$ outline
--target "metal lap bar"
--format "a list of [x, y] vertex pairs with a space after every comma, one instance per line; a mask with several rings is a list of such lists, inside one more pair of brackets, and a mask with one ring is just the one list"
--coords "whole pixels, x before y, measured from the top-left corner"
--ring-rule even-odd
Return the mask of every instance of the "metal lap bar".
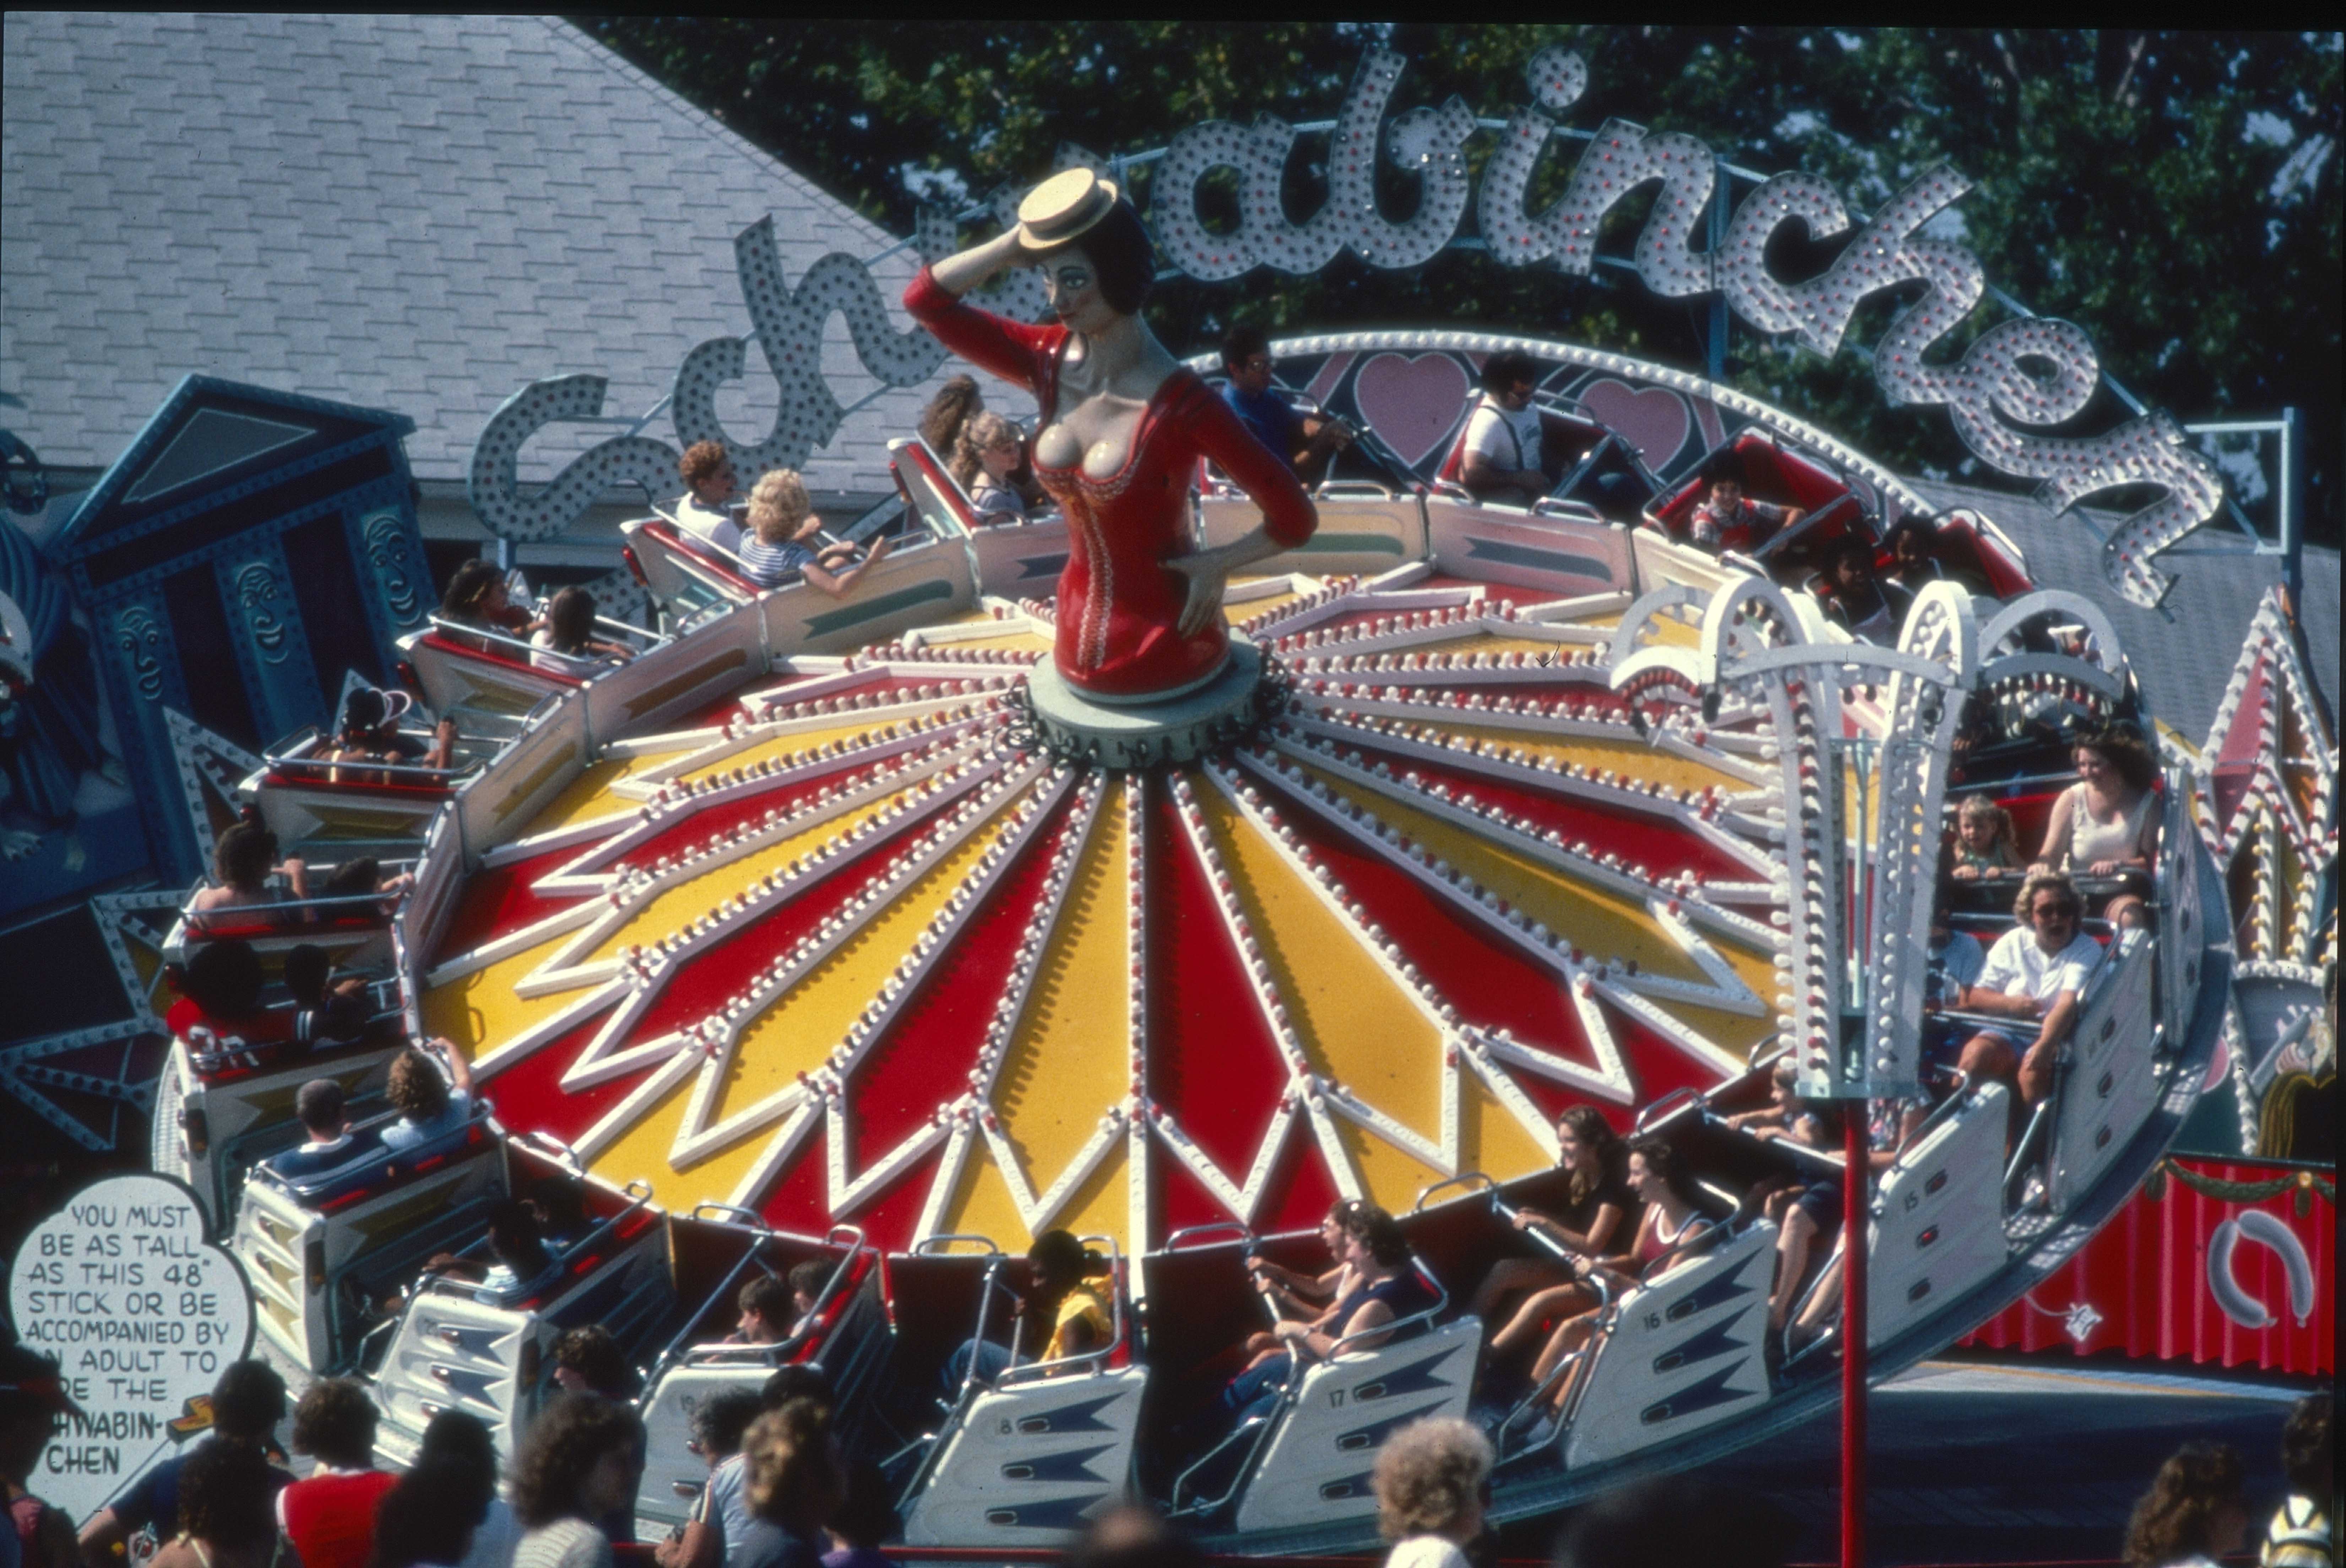
[[1433, 1306], [1389, 1323], [1336, 1338], [1325, 1359], [1331, 1362], [1343, 1354], [1352, 1341], [1377, 1335], [1392, 1336], [1411, 1326], [1426, 1326], [1448, 1308], [1449, 1299], [1446, 1289], [1439, 1278], [1412, 1254], [1411, 1266], [1421, 1279], [1433, 1287], [1437, 1298]]
[[[1551, 1373], [1511, 1409], [1495, 1430], [1502, 1440], [1501, 1463], [1547, 1445], [1544, 1443], [1532, 1445], [1511, 1455], [1504, 1451], [1504, 1438], [1525, 1412], [1551, 1393], [1560, 1380], [1576, 1372], [1592, 1352], [1597, 1338], [1594, 1331], [1589, 1341], [1564, 1357]], [[1610, 1286], [1600, 1272], [1592, 1268], [1585, 1282], [1597, 1296], [1597, 1305], [1593, 1310], [1598, 1314], [1600, 1326], [1610, 1322], [1609, 1313], [1614, 1304]], [[1565, 1429], [1566, 1420], [1560, 1415], [1557, 1431], [1559, 1435]], [[1576, 1409], [1579, 1396], [1576, 1389], [1571, 1403]]]

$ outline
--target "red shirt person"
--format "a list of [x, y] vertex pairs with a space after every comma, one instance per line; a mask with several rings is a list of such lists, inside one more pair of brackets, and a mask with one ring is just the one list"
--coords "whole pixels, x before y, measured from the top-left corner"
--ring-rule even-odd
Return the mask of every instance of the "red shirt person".
[[332, 1378], [311, 1385], [295, 1406], [292, 1446], [320, 1461], [315, 1473], [285, 1488], [277, 1497], [278, 1522], [306, 1568], [365, 1568], [372, 1553], [376, 1509], [397, 1477], [371, 1466], [378, 1414], [375, 1407], [356, 1380]]

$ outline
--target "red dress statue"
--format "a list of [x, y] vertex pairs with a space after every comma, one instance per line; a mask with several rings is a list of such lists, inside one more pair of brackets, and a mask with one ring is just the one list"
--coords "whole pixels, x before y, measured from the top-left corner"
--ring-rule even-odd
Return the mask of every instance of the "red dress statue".
[[[1261, 507], [1270, 539], [1290, 550], [1306, 542], [1316, 526], [1315, 510], [1287, 463], [1260, 443], [1193, 372], [1182, 367], [1165, 381], [1149, 402], [1123, 467], [1110, 478], [1094, 479], [1078, 463], [1054, 469], [1036, 459], [1034, 471], [1069, 522], [1070, 553], [1057, 588], [1056, 665], [1068, 683], [1088, 696], [1113, 702], [1174, 694], [1211, 678], [1228, 657], [1228, 628], [1218, 613], [1191, 636], [1178, 630], [1189, 581], [1166, 563], [1191, 553], [1189, 496], [1200, 456], [1209, 458]], [[1040, 406], [1039, 430], [1056, 418], [1061, 361], [1072, 335], [1065, 326], [1026, 326], [957, 300], [925, 267], [903, 297], [907, 311], [955, 354], [1033, 392]]]

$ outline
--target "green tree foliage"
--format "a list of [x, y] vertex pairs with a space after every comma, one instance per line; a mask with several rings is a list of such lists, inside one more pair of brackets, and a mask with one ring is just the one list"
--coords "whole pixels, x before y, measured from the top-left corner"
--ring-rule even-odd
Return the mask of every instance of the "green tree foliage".
[[[1765, 174], [1802, 168], [1830, 178], [1855, 209], [1869, 209], [1933, 164], [1950, 162], [1974, 182], [1960, 207], [1960, 237], [1982, 257], [1991, 284], [2041, 313], [2076, 320], [2094, 336], [2106, 372], [2145, 401], [2187, 420], [2307, 411], [2312, 529], [2334, 543], [2340, 531], [2341, 36], [2066, 30], [1525, 27], [1420, 23], [818, 24], [752, 19], [598, 16], [581, 24], [615, 49], [865, 214], [903, 234], [922, 199], [974, 199], [1046, 172], [1064, 141], [1106, 155], [1156, 148], [1195, 121], [1271, 113], [1292, 124], [1332, 117], [1365, 46], [1382, 41], [1411, 60], [1389, 113], [1459, 96], [1481, 117], [1502, 117], [1528, 98], [1523, 66], [1541, 46], [1563, 41], [1587, 60], [1591, 85], [1566, 123], [1591, 129], [1611, 115], [1697, 136], [1735, 164]], [[1517, 271], [1454, 249], [1410, 272], [1381, 272], [1344, 258], [1311, 280], [1260, 271], [1219, 285], [1169, 280], [1150, 301], [1151, 320], [1177, 352], [1205, 349], [1232, 320], [1269, 326], [1494, 324], [1701, 368], [1708, 308], [1652, 299], [1624, 274], [1567, 280], [1547, 265]], [[1858, 351], [1829, 362], [1737, 326], [1729, 380], [1832, 428], [1894, 464], [1983, 479], [1940, 412], [1887, 406]], [[1325, 137], [1304, 137], [1286, 181], [1290, 213], [1308, 217], [1324, 193]], [[1651, 199], [1642, 194], [1615, 211], [1599, 249], [1625, 256]], [[1554, 143], [1532, 197], [1542, 205], [1561, 189], [1581, 143]], [[1822, 269], [1834, 249], [1782, 237], [1778, 265], [1790, 277]], [[1849, 343], [1870, 344], [1910, 290], [1877, 298], [1852, 324]], [[2106, 392], [2076, 427], [2103, 430], [2127, 412]], [[1413, 183], [1385, 170], [1389, 215], [1406, 216]], [[1485, 131], [1467, 144], [1476, 174], [1496, 139]]]

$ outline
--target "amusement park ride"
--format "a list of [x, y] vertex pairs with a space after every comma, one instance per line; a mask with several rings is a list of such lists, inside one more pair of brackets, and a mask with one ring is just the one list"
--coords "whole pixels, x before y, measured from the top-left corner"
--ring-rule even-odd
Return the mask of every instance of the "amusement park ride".
[[[443, 1408], [474, 1410], [509, 1445], [550, 1390], [550, 1347], [563, 1329], [607, 1327], [644, 1375], [640, 1534], [663, 1537], [691, 1499], [688, 1412], [713, 1389], [758, 1385], [780, 1362], [819, 1362], [858, 1410], [853, 1439], [899, 1486], [907, 1541], [960, 1546], [1048, 1544], [1107, 1499], [1132, 1492], [1250, 1553], [1350, 1550], [1372, 1539], [1374, 1452], [1390, 1431], [1428, 1414], [1467, 1415], [1493, 1431], [1501, 1519], [1762, 1441], [1842, 1397], [1844, 1363], [1876, 1380], [1939, 1352], [2074, 1258], [2168, 1147], [2216, 1062], [2234, 977], [2233, 894], [2200, 835], [2178, 826], [2156, 855], [2141, 926], [2100, 918], [2116, 880], [2082, 880], [2099, 950], [2050, 1091], [2032, 1105], [1948, 1065], [1977, 1024], [1938, 1007], [1931, 965], [1934, 910], [1984, 942], [2011, 928], [2015, 881], [1946, 880], [1941, 853], [1959, 795], [2003, 803], [2031, 844], [2073, 779], [2072, 742], [2111, 724], [2157, 733], [2110, 620], [2088, 598], [2032, 579], [2022, 552], [1987, 517], [1943, 512], [1828, 433], [1705, 378], [1577, 345], [1479, 331], [1292, 337], [1273, 346], [1281, 380], [1364, 433], [1311, 495], [1308, 537], [1260, 531], [1300, 496], [1248, 493], [1202, 437], [1158, 498], [1178, 543], [1161, 557], [1221, 551], [1227, 586], [1202, 628], [1178, 625], [1188, 576], [1134, 586], [1115, 531], [1145, 508], [1078, 456], [1188, 438], [1086, 425], [1056, 328], [1025, 330], [1067, 398], [1037, 382], [1045, 412], [1027, 433], [1059, 514], [989, 524], [939, 454], [911, 437], [892, 443], [899, 495], [835, 534], [893, 542], [845, 596], [775, 587], [658, 510], [625, 531], [659, 632], [617, 667], [439, 620], [400, 639], [401, 674], [432, 717], [455, 722], [455, 761], [335, 769], [311, 738], [271, 750], [245, 789], [288, 850], [328, 870], [356, 854], [412, 873], [387, 913], [383, 899], [195, 912], [169, 940], [182, 964], [209, 942], [327, 946], [341, 969], [380, 978], [366, 1038], [295, 1048], [284, 1013], [216, 1018], [182, 1002], [154, 1119], [153, 1166], [184, 1178], [226, 1234], [255, 1291], [267, 1353], [311, 1372], [370, 1380], [388, 1461]], [[1555, 211], [1522, 211], [1522, 187], [1550, 135], [1536, 108], [1504, 122], [1480, 228], [1494, 257], [1586, 271], [1603, 211], [1631, 188], [1664, 182], [1636, 265], [1669, 294], [1723, 291], [1740, 314], [1830, 351], [1866, 293], [1920, 278], [1924, 298], [1899, 315], [1874, 363], [1895, 398], [1942, 404], [1991, 462], [2045, 480], [2064, 504], [2123, 483], [2162, 488], [2111, 535], [2112, 580], [2150, 604], [2165, 582], [2148, 557], [2215, 511], [2218, 490], [2162, 415], [2090, 440], [2036, 433], [2076, 412], [2097, 375], [2076, 330], [2018, 318], [1948, 367], [1921, 356], [1980, 296], [1961, 246], [1914, 236], [1963, 183], [1929, 175], [1868, 224], [1824, 278], [1773, 280], [1758, 260], [1777, 224], [1798, 219], [1822, 235], [1853, 220], [1822, 181], [1784, 175], [1687, 246], [1716, 162], [1698, 143], [1613, 122]], [[1494, 1264], [1535, 1250], [1513, 1216], [1558, 1197], [1556, 1117], [1589, 1105], [1675, 1150], [1717, 1228], [1627, 1288], [1599, 1286], [1587, 1342], [1531, 1394], [1489, 1403], [1475, 1392], [1486, 1327], [1464, 1309]], [[1209, 233], [1179, 199], [1216, 165], [1275, 189], [1286, 148], [1268, 127], [1198, 127], [1160, 155], [1151, 195], [1158, 243], [1198, 277], [1311, 270], [1346, 245], [1379, 266], [1408, 266], [1448, 239], [1467, 199], [1462, 105], [1403, 115], [1384, 132], [1389, 156], [1423, 177], [1417, 218], [1387, 225], [1369, 193], [1334, 189], [1321, 219]], [[1250, 1258], [1323, 1268], [1313, 1228], [1334, 1200], [1364, 1198], [1399, 1217], [1427, 1303], [1386, 1335], [1298, 1366], [1267, 1412], [1198, 1437], [1220, 1354], [1265, 1326]], [[1779, 1227], [1745, 1200], [1769, 1178], [1836, 1179], [1863, 1141], [1867, 1107], [1912, 1107], [1894, 1159], [1855, 1190], [1864, 1339], [1787, 1342], [1768, 1313]], [[998, 1325], [1032, 1237], [1066, 1229], [1097, 1252], [1114, 1330], [1106, 1346], [951, 1382], [954, 1348]], [[531, 428], [598, 412], [601, 390], [554, 382], [524, 390], [483, 436], [482, 512], [541, 534], [577, 498], [632, 477], [672, 493], [675, 453], [633, 433], [525, 503], [513, 455]], [[1538, 361], [1543, 439], [1566, 463], [1554, 492], [1531, 506], [1479, 500], [1456, 482], [1475, 367], [1503, 349]], [[843, 310], [865, 359], [890, 380], [926, 377], [944, 350], [887, 328], [867, 272], [781, 281], [770, 227], [739, 253], [770, 362]], [[1919, 593], [1893, 643], [1853, 637], [1808, 592], [1841, 546], [1878, 549], [1896, 524], [1928, 529], [1942, 579]], [[435, 1142], [376, 1143], [386, 1064], [405, 1038], [444, 1037], [470, 1061], [474, 1113]], [[552, 1193], [574, 1214], [544, 1269], [503, 1288], [423, 1273], [444, 1251], [477, 1253], [495, 1199]], [[1704, 463], [1732, 453], [1749, 490], [1800, 519], [1761, 548], [1715, 551], [1691, 542]], [[342, 1080], [360, 1124], [348, 1165], [298, 1180], [261, 1162], [297, 1141], [293, 1091], [321, 1074]], [[1762, 1140], [1729, 1124], [1790, 1060], [1803, 1095], [1851, 1103], [1841, 1151]], [[774, 1346], [721, 1346], [740, 1287], [818, 1258], [830, 1267], [816, 1308]], [[1023, 210], [1028, 249], [1048, 258], [1144, 160], [1072, 160]], [[820, 373], [791, 372], [774, 433], [730, 444], [745, 472], [802, 460], [838, 422]], [[1183, 637], [1204, 650], [1175, 689], [1101, 690], [1101, 657]], [[907, 302], [956, 349], [973, 341], [946, 234]], [[678, 377], [679, 433], [740, 373], [739, 340], [696, 349]], [[1334, 137], [1374, 152], [1398, 60], [1374, 52]], [[2205, 813], [2207, 779], [2170, 743], [2157, 785], [2171, 825]], [[1018, 321], [1070, 285], [1022, 275], [969, 299]], [[1578, 95], [1571, 56], [1541, 56], [1537, 104], [1558, 114]], [[1797, 1302], [1839, 1288], [1840, 1255], [1811, 1260]], [[1158, 372], [1167, 407], [1209, 363]], [[1092, 345], [1126, 329], [1059, 312]]]

